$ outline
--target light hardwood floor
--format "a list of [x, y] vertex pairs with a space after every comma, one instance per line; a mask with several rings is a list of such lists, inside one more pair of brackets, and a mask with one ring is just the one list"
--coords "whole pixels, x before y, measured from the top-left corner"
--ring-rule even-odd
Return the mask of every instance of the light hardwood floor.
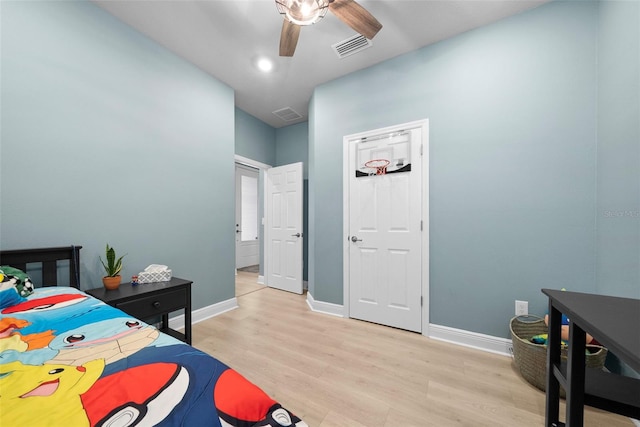
[[258, 273], [252, 273], [240, 270], [238, 270], [236, 276], [236, 289], [235, 296], [237, 297], [265, 288], [265, 286], [261, 284], [257, 283]]
[[[240, 308], [199, 323], [193, 326], [194, 346], [216, 357], [238, 371], [313, 427], [343, 426], [347, 427], [462, 426], [544, 426], [544, 393], [531, 386], [519, 376], [510, 358], [429, 339], [417, 334], [365, 322], [312, 312], [306, 303], [306, 297], [261, 286], [238, 297]], [[585, 426], [617, 427], [634, 425], [627, 418], [588, 408], [585, 414]]]

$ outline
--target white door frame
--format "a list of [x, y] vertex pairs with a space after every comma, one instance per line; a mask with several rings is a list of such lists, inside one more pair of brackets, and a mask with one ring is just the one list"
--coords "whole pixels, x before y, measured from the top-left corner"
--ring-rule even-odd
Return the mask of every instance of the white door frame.
[[[239, 155], [235, 155], [235, 163], [246, 165], [263, 171], [265, 172], [273, 166], [267, 164], [256, 161]], [[266, 202], [263, 196], [262, 213], [263, 215], [259, 221], [261, 229], [263, 233], [262, 250], [263, 255], [264, 263], [266, 263], [268, 253], [267, 252], [267, 246], [266, 239], [264, 239], [264, 231], [265, 219], [264, 215], [266, 210]], [[266, 193], [266, 179], [263, 179], [263, 186], [261, 190], [263, 195]], [[258, 283], [265, 284], [265, 280], [264, 276], [258, 276]]]
[[429, 123], [428, 119], [421, 120], [387, 127], [345, 136], [343, 138], [343, 303], [344, 317], [350, 317], [349, 307], [350, 283], [349, 267], [350, 263], [349, 220], [349, 181], [350, 174], [349, 141], [354, 139], [370, 137], [381, 134], [416, 128], [422, 128], [422, 154], [421, 158], [423, 174], [422, 191], [422, 221], [423, 225], [422, 240], [422, 294], [423, 298], [422, 311], [422, 336], [429, 336], [429, 278], [430, 274], [429, 259]]

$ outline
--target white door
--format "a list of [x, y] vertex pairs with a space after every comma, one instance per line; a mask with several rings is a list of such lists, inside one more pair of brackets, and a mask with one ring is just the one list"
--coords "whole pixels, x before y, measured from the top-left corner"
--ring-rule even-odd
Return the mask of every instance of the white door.
[[349, 166], [348, 201], [349, 205], [348, 232], [349, 263], [348, 268], [349, 294], [349, 312], [351, 317], [418, 332], [422, 329], [422, 212], [422, 189], [421, 128], [416, 128], [349, 140]]
[[242, 165], [236, 164], [235, 170], [236, 202], [236, 223], [235, 227], [236, 239], [236, 269], [259, 264], [259, 231], [258, 208], [258, 178], [259, 174], [258, 170]]
[[303, 210], [303, 173], [302, 162], [268, 169], [266, 175], [266, 228], [265, 233], [268, 246], [265, 259], [265, 270], [266, 282], [268, 286], [300, 294], [303, 292], [302, 274], [303, 224], [302, 220]]

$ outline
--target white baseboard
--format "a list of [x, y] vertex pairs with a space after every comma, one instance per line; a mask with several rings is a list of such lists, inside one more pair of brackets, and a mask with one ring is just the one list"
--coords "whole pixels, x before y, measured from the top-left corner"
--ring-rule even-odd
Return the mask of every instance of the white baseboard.
[[264, 276], [263, 275], [259, 275], [257, 281], [257, 283], [264, 285], [265, 284], [264, 280]]
[[[429, 337], [435, 339], [506, 356], [511, 356], [511, 340], [468, 331], [434, 324], [429, 324]], [[238, 307], [237, 299], [235, 298], [224, 301], [199, 309], [192, 312], [192, 323], [194, 324]], [[344, 309], [343, 305], [319, 301], [315, 300], [310, 292], [307, 292], [306, 302], [312, 311], [329, 315], [340, 317], [344, 317]], [[180, 329], [184, 327], [184, 315], [179, 315], [170, 319], [169, 324], [172, 329]]]
[[[228, 311], [238, 308], [237, 300], [235, 297], [230, 299], [192, 311], [192, 325]], [[184, 328], [184, 314], [177, 316], [169, 319], [169, 327], [176, 330]]]
[[505, 356], [511, 356], [512, 350], [512, 343], [510, 339], [502, 338], [458, 329], [434, 324], [429, 324], [429, 336], [430, 338], [455, 344]]
[[308, 305], [312, 311], [321, 313], [340, 317], [344, 317], [344, 312], [343, 305], [336, 304], [325, 302], [320, 301], [316, 301], [313, 297], [310, 292], [307, 292], [307, 296], [306, 300]]
[[[512, 353], [512, 343], [510, 339], [502, 338], [433, 324], [429, 324], [428, 337], [434, 339], [468, 347], [488, 352], [511, 357]], [[307, 303], [312, 311], [340, 317], [344, 317], [344, 306], [315, 300], [310, 292], [307, 292]]]

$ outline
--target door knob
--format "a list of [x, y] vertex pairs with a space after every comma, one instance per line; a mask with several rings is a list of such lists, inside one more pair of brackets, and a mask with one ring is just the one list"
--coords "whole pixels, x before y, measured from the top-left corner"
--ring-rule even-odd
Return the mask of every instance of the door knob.
[[362, 241], [362, 239], [358, 239], [357, 236], [352, 236], [351, 239], [351, 241], [355, 243], [355, 242]]
[[298, 232], [298, 233], [290, 235], [293, 237], [298, 237], [298, 238], [302, 236], [302, 234]]

